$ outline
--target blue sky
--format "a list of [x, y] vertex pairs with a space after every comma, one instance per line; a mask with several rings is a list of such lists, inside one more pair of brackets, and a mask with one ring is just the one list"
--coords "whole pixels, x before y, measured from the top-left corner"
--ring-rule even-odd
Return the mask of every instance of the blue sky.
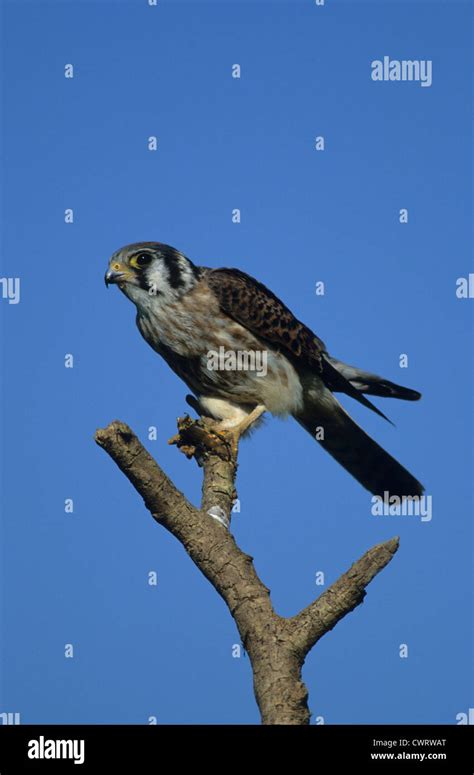
[[[456, 299], [456, 280], [471, 272], [471, 78], [470, 3], [314, 2], [166, 2], [25, 2], [3, 2], [2, 276], [21, 278], [21, 303], [1, 302], [3, 397], [0, 711], [20, 712], [22, 723], [146, 723], [152, 715], [161, 723], [258, 723], [248, 659], [231, 657], [239, 635], [223, 603], [172, 537], [154, 523], [127, 481], [93, 441], [94, 430], [119, 417], [131, 425], [179, 487], [197, 503], [201, 483], [198, 468], [165, 444], [185, 408], [186, 388], [144, 342], [135, 328], [133, 307], [115, 288], [106, 292], [103, 277], [110, 254], [123, 244], [154, 239], [174, 245], [199, 264], [240, 267], [265, 283], [326, 342], [332, 355], [423, 392], [421, 403], [377, 401], [396, 429], [347, 399], [344, 404], [370, 434], [422, 480], [433, 499], [433, 519], [372, 516], [367, 493], [295, 423], [272, 420], [242, 446], [238, 482], [241, 509], [232, 526], [240, 546], [251, 555], [280, 615], [294, 615], [324, 589], [315, 585], [315, 572], [324, 570], [327, 587], [373, 544], [400, 534], [400, 553], [370, 587], [365, 602], [317, 645], [304, 666], [312, 713], [330, 723], [456, 723], [456, 716], [473, 706], [472, 639], [472, 300]], [[433, 85], [371, 81], [371, 61], [384, 57], [433, 61]], [[74, 514], [64, 513], [65, 498], [74, 498]], [[317, 135], [325, 137], [325, 151], [313, 149]], [[148, 151], [147, 138], [158, 137], [158, 151]], [[399, 224], [399, 209], [408, 208], [408, 224]], [[158, 427], [158, 440], [146, 441], [151, 425]], [[74, 224], [64, 223], [65, 209], [74, 209]], [[74, 659], [63, 656], [66, 643], [74, 644]], [[232, 223], [232, 209], [241, 208], [241, 224]], [[74, 64], [74, 79], [63, 77], [67, 63]], [[234, 63], [241, 64], [241, 79], [230, 77]], [[157, 587], [147, 585], [150, 570], [158, 574]], [[325, 296], [314, 294], [317, 281], [325, 282]], [[74, 369], [63, 367], [67, 353], [74, 355]], [[408, 354], [408, 369], [399, 368], [400, 353]], [[398, 655], [402, 643], [408, 644], [408, 659]]]

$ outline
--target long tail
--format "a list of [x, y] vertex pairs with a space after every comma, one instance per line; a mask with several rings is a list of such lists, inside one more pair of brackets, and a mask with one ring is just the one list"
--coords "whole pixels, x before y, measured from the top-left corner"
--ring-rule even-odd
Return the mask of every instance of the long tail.
[[[384, 397], [388, 397], [412, 401], [421, 399], [421, 394], [417, 391], [404, 387], [376, 375], [346, 364], [330, 356], [328, 359], [334, 368], [360, 393]], [[335, 387], [336, 391], [345, 392], [342, 385]]]
[[424, 490], [419, 481], [360, 428], [339, 403], [330, 390], [323, 386], [318, 386], [317, 390], [307, 392], [304, 409], [295, 419], [364, 487], [373, 494], [383, 497], [385, 492], [399, 497], [410, 496], [421, 496]]

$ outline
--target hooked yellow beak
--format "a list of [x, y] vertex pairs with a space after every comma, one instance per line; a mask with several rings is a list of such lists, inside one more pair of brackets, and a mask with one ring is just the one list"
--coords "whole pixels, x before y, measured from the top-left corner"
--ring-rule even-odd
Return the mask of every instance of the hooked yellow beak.
[[104, 278], [107, 288], [109, 284], [119, 284], [126, 281], [131, 275], [130, 271], [122, 262], [114, 261], [109, 267], [106, 273]]

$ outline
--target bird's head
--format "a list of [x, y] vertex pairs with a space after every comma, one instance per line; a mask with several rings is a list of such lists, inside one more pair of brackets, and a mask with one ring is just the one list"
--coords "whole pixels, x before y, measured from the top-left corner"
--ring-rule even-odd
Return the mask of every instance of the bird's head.
[[176, 249], [166, 244], [155, 242], [141, 242], [128, 245], [118, 250], [112, 255], [105, 277], [106, 285], [115, 284], [138, 306], [145, 303], [151, 297], [165, 301], [174, 300], [186, 293], [195, 285], [199, 278], [199, 269], [192, 262]]

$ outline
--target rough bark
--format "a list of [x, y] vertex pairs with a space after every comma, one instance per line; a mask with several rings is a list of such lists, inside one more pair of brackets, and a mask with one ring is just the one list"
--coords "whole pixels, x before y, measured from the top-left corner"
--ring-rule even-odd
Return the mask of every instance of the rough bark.
[[235, 448], [212, 429], [212, 424], [204, 420], [196, 422], [184, 417], [178, 424], [179, 434], [171, 440], [189, 457], [195, 457], [204, 471], [201, 509], [193, 506], [167, 476], [127, 425], [117, 420], [96, 433], [96, 441], [111, 457], [142, 497], [153, 518], [174, 535], [182, 544], [193, 561], [225, 601], [235, 622], [252, 665], [255, 693], [263, 724], [308, 724], [310, 720], [307, 689], [301, 678], [301, 670], [306, 656], [315, 643], [341, 619], [363, 601], [366, 587], [379, 571], [389, 563], [398, 548], [398, 538], [394, 538], [369, 550], [342, 576], [317, 599], [293, 618], [283, 618], [274, 612], [268, 589], [256, 573], [252, 558], [240, 549], [228, 528], [235, 495], [234, 485], [237, 469]]

